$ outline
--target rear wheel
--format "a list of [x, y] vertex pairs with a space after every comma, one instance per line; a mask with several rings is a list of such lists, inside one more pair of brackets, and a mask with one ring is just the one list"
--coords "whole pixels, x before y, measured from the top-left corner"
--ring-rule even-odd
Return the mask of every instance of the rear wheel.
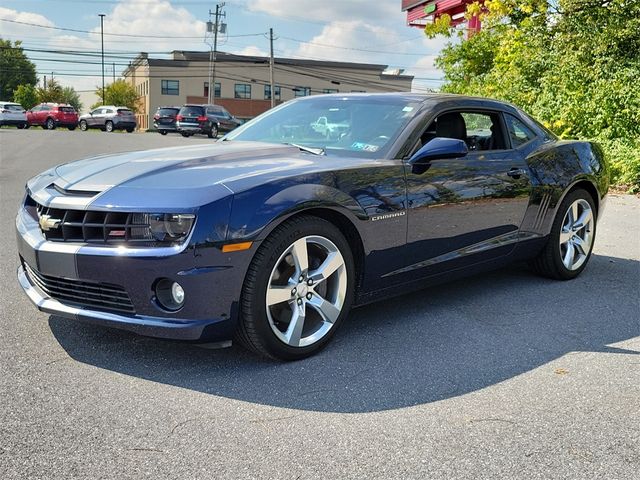
[[17, 128], [19, 129], [23, 129], [25, 128], [25, 124], [17, 124]]
[[337, 227], [321, 218], [305, 216], [293, 219], [282, 224], [263, 242], [250, 265], [245, 281], [241, 298], [241, 317], [237, 332], [237, 339], [249, 349], [267, 357], [289, 360], [305, 358], [317, 352], [329, 342], [348, 313], [352, 302], [355, 278], [353, 257], [348, 242]]
[[209, 138], [217, 138], [218, 134], [218, 128], [215, 124], [211, 126], [211, 130], [207, 134]]
[[586, 266], [591, 255], [596, 232], [596, 224], [594, 200], [588, 192], [582, 189], [577, 189], [567, 195], [558, 208], [548, 242], [544, 248], [536, 258], [531, 261], [532, 268], [538, 273], [547, 277], [562, 280], [567, 280], [577, 277]]
[[167, 135], [167, 131], [163, 130], [159, 130], [159, 133], [164, 136], [165, 135]]
[[70, 126], [69, 125], [68, 130], [73, 131], [76, 129], [76, 126]]
[[181, 132], [181, 135], [186, 138], [187, 138], [191, 135], [190, 134], [185, 132]]
[[112, 122], [111, 121], [107, 121], [105, 124], [105, 130], [108, 132], [113, 132], [114, 127]]
[[126, 130], [128, 133], [132, 133], [134, 130], [134, 128], [128, 128]]
[[81, 120], [79, 126], [81, 131], [86, 131], [88, 127], [87, 124], [88, 123], [84, 120]]
[[51, 130], [55, 129], [55, 123], [53, 119], [52, 118], [48, 118], [45, 123], [45, 127], [47, 130]]

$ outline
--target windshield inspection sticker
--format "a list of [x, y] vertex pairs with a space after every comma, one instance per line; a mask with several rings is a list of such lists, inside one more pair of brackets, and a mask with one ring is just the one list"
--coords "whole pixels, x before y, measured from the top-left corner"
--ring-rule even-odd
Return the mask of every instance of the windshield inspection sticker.
[[405, 112], [411, 112], [414, 108], [409, 106], [405, 106], [402, 111]]
[[360, 142], [354, 142], [351, 147], [354, 151], [355, 150], [370, 152], [375, 152], [379, 150], [379, 146], [375, 145], [368, 144]]

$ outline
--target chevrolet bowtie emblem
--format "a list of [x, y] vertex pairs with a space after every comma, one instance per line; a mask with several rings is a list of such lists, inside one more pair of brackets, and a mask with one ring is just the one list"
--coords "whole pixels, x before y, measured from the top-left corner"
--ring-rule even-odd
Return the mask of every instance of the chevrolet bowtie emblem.
[[56, 228], [60, 225], [61, 221], [60, 219], [51, 218], [51, 215], [41, 215], [39, 218], [39, 224], [42, 231], [48, 231]]

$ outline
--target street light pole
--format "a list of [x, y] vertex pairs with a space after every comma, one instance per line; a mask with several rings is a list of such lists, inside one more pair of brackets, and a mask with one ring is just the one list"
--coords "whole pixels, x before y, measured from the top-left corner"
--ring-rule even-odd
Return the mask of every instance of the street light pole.
[[99, 14], [101, 27], [101, 53], [102, 75], [102, 103], [104, 106], [106, 101], [105, 96], [105, 78], [104, 55], [104, 42], [103, 23], [104, 17], [107, 15], [103, 14]]

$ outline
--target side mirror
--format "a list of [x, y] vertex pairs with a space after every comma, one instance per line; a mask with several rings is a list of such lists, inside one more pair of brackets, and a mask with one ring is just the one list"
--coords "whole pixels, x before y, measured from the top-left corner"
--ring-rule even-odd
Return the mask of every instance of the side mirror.
[[466, 143], [462, 140], [450, 138], [436, 137], [419, 149], [409, 160], [410, 165], [424, 165], [434, 160], [443, 159], [452, 159], [465, 157], [468, 153], [468, 149]]

